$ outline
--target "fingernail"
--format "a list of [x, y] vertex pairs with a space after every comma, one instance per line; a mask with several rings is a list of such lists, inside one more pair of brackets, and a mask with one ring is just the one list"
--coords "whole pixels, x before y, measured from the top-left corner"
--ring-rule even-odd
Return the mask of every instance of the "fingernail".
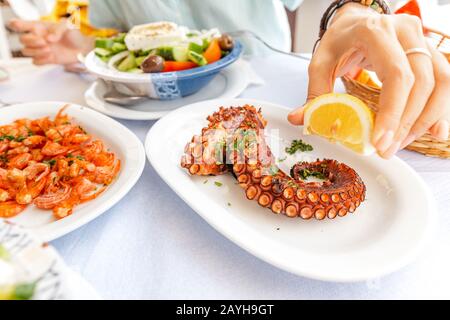
[[394, 136], [394, 132], [391, 130], [389, 130], [381, 136], [381, 138], [376, 141], [375, 144], [376, 149], [378, 150], [380, 154], [384, 154], [386, 151], [391, 145], [393, 141]]
[[400, 148], [403, 149], [409, 145], [416, 140], [416, 136], [413, 134], [409, 134], [405, 139], [401, 145]]
[[397, 141], [399, 142], [396, 142], [390, 146], [386, 152], [382, 153], [382, 157], [386, 159], [391, 159], [400, 149], [401, 142]]

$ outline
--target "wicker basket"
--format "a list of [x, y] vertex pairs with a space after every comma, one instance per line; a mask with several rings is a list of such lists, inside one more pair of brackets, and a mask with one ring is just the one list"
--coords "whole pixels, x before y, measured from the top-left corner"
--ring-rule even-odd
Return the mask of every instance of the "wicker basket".
[[[444, 158], [450, 158], [450, 138], [445, 141], [439, 141], [435, 139], [429, 134], [425, 134], [424, 136], [418, 139], [407, 147], [407, 149], [421, 153], [428, 156]], [[377, 113], [380, 94], [380, 89], [366, 85], [348, 77], [343, 77], [342, 80], [348, 93], [361, 99], [373, 110]], [[450, 36], [444, 34], [440, 32], [428, 29], [426, 35], [430, 42], [444, 54], [450, 62]]]

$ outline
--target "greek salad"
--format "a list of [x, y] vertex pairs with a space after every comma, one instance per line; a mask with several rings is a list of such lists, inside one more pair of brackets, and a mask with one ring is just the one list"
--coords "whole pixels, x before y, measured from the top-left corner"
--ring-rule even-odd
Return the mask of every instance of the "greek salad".
[[97, 38], [95, 44], [95, 55], [106, 63], [108, 67], [121, 72], [138, 73], [150, 73], [180, 71], [206, 65], [217, 61], [229, 54], [234, 49], [234, 41], [228, 34], [220, 34], [219, 30], [215, 29], [198, 31], [169, 22], [156, 22], [148, 24], [135, 26], [127, 33], [121, 33], [109, 38]]

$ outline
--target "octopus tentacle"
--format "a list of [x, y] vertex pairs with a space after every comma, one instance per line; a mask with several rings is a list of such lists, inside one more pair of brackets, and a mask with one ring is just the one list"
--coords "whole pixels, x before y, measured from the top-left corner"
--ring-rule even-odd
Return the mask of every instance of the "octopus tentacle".
[[[355, 211], [365, 199], [366, 187], [357, 173], [351, 167], [333, 160], [318, 160], [310, 163], [304, 162], [295, 164], [288, 175], [278, 168], [271, 152], [264, 139], [264, 129], [267, 123], [262, 116], [261, 111], [252, 106], [246, 105], [242, 107], [221, 108], [217, 112], [207, 118], [209, 122], [208, 126], [202, 129], [202, 136], [194, 136], [191, 141], [186, 145], [185, 152], [181, 160], [181, 166], [187, 169], [191, 175], [218, 175], [230, 172], [236, 178], [237, 182], [244, 191], [247, 199], [255, 201], [261, 206], [269, 209], [276, 214], [283, 214], [291, 218], [300, 217], [306, 220], [314, 218], [318, 220], [331, 219], [344, 216]], [[321, 182], [310, 182], [302, 180], [303, 172], [316, 172], [326, 179]]]

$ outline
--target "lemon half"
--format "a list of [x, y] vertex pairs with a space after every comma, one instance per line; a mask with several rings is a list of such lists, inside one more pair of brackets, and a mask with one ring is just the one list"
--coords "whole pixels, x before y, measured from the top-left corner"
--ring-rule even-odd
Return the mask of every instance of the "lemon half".
[[311, 135], [311, 134], [321, 136], [332, 142], [338, 143], [362, 155], [369, 155], [374, 153], [375, 149], [371, 143], [371, 139], [374, 121], [374, 114], [368, 106], [361, 100], [351, 95], [345, 94], [332, 93], [320, 96], [307, 104], [304, 115], [304, 134]]

